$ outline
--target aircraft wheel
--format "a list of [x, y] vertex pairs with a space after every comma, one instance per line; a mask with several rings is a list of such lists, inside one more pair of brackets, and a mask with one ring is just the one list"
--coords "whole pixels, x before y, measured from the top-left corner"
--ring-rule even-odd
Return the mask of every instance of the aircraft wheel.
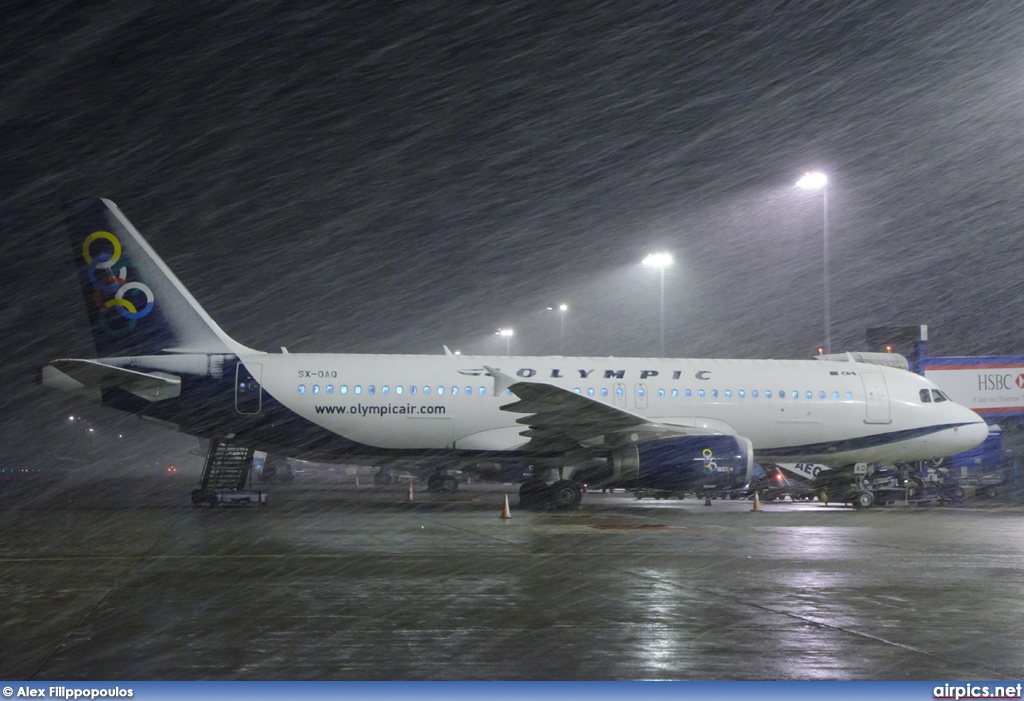
[[539, 509], [546, 508], [548, 501], [549, 492], [547, 484], [544, 481], [536, 479], [531, 479], [522, 484], [519, 491], [520, 501], [520, 507], [527, 509]]
[[457, 492], [459, 485], [458, 480], [450, 476], [444, 476], [440, 482], [440, 487], [441, 491], [451, 494]]
[[550, 487], [551, 502], [555, 509], [566, 510], [578, 508], [581, 503], [582, 497], [582, 490], [578, 484], [569, 480], [558, 480]]
[[428, 492], [437, 492], [442, 490], [442, 476], [437, 474], [433, 474], [428, 477], [427, 482], [427, 486]]
[[874, 505], [875, 500], [873, 493], [866, 491], [862, 491], [857, 494], [854, 499], [853, 502], [854, 507], [858, 509], [867, 509]]

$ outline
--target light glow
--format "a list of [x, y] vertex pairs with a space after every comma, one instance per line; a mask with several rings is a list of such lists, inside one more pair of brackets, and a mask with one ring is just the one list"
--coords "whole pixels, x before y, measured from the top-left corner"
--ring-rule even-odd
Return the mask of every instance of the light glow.
[[663, 269], [672, 265], [673, 263], [673, 258], [671, 254], [667, 253], [650, 253], [642, 261], [642, 265], [657, 269]]
[[824, 188], [828, 181], [827, 177], [823, 172], [816, 171], [806, 173], [797, 181], [796, 186], [802, 189], [809, 190], [818, 190]]

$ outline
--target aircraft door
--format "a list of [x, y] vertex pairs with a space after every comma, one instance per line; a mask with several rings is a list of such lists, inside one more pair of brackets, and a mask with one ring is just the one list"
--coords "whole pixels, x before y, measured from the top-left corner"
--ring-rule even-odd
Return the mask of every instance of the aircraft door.
[[620, 408], [626, 408], [626, 388], [624, 383], [618, 382], [613, 383], [613, 394], [614, 396], [613, 401], [614, 405]]
[[648, 405], [647, 387], [645, 383], [637, 383], [635, 387], [635, 400], [637, 409], [646, 409]]
[[244, 364], [240, 362], [236, 366], [235, 397], [236, 411], [241, 414], [258, 414], [261, 410], [261, 384], [262, 364]]
[[890, 406], [886, 382], [883, 373], [865, 372], [861, 374], [865, 392], [866, 421], [872, 423], [887, 423], [891, 422]]

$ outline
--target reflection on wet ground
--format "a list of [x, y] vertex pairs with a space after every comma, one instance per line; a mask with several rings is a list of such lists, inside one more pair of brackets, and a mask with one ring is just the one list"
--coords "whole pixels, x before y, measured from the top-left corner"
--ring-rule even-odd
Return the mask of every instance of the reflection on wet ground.
[[749, 502], [637, 501], [629, 495], [588, 494], [580, 511], [568, 513], [514, 511], [510, 522], [498, 518], [506, 491], [516, 504], [514, 485], [470, 486], [451, 496], [421, 492], [409, 503], [406, 487], [360, 487], [312, 478], [270, 487], [271, 507], [199, 510], [186, 504], [192, 476], [108, 480], [46, 475], [0, 479], [0, 678], [26, 679], [1018, 679], [1024, 666], [1024, 509], [1014, 507], [853, 510], [810, 503], [765, 504], [763, 513], [751, 513]]

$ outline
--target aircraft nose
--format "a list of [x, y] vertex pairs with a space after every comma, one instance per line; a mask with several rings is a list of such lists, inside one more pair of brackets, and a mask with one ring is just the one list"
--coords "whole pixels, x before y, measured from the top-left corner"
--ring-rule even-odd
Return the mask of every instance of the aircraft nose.
[[964, 445], [960, 452], [968, 450], [979, 445], [987, 439], [989, 431], [988, 426], [982, 418], [973, 411], [966, 410], [971, 416], [972, 422], [965, 425], [960, 426], [958, 432]]

